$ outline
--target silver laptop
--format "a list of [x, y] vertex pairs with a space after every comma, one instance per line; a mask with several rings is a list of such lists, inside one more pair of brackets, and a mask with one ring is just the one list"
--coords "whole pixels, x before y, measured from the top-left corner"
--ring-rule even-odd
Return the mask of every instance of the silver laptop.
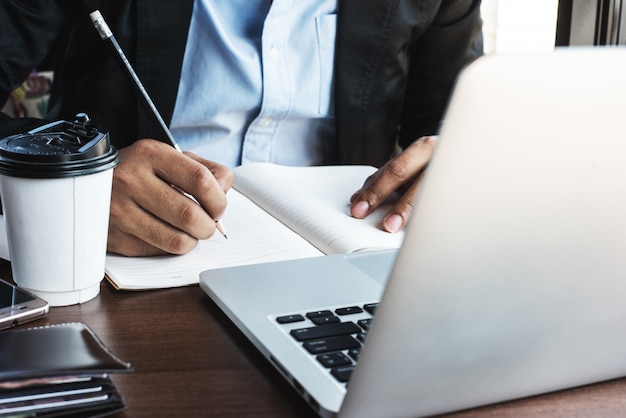
[[625, 48], [574, 48], [547, 54], [483, 57], [466, 69], [458, 81], [449, 106], [435, 155], [426, 175], [401, 250], [333, 256], [207, 271], [199, 276], [202, 288], [321, 416], [362, 417], [422, 416], [443, 413], [558, 390], [626, 375], [626, 65]]

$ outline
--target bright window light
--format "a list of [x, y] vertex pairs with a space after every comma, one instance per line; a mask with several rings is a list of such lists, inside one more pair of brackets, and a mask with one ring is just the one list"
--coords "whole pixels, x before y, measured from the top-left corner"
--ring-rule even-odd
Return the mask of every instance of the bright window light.
[[508, 53], [548, 51], [554, 49], [557, 17], [558, 0], [483, 0], [481, 8], [484, 24], [483, 28], [485, 53]]

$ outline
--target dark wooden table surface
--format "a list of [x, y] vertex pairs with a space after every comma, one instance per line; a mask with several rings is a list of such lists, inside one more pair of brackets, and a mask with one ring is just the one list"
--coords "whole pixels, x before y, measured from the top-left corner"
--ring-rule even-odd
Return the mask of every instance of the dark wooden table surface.
[[[100, 295], [93, 300], [81, 305], [53, 308], [47, 318], [20, 327], [71, 322], [83, 322], [90, 326], [109, 348], [118, 356], [133, 365], [134, 373], [114, 375], [113, 379], [129, 407], [117, 417], [314, 417], [313, 412], [208, 298], [197, 285], [183, 288], [137, 292], [119, 292], [103, 280]], [[451, 415], [455, 417], [515, 417], [522, 416], [563, 417], [626, 417], [626, 378], [560, 392], [476, 409]], [[10, 266], [2, 261], [0, 265], [0, 277], [10, 278]]]

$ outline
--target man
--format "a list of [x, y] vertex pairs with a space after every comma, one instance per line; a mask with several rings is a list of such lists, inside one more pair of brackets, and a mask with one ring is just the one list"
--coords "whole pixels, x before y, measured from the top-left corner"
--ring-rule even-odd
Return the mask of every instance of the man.
[[[53, 64], [56, 79], [48, 117], [70, 119], [78, 112], [87, 112], [93, 120], [109, 129], [113, 143], [120, 149], [120, 164], [115, 170], [108, 245], [109, 251], [130, 255], [185, 253], [215, 232], [215, 222], [226, 208], [225, 193], [232, 183], [232, 172], [226, 167], [257, 160], [288, 164], [370, 164], [381, 167], [352, 198], [351, 215], [362, 219], [396, 191], [401, 195], [383, 222], [383, 228], [393, 233], [407, 223], [421, 174], [428, 163], [442, 114], [459, 70], [482, 53], [480, 0], [247, 0], [241, 1], [181, 0], [174, 2], [136, 1], [68, 1], [4, 0], [0, 5], [0, 101], [43, 61]], [[194, 151], [179, 154], [171, 147], [152, 138], [164, 139], [134, 95], [129, 81], [93, 28], [87, 14], [96, 8], [101, 11], [153, 100], [184, 150]], [[178, 188], [195, 197], [200, 207], [179, 192]], [[4, 122], [5, 129], [16, 121]]]

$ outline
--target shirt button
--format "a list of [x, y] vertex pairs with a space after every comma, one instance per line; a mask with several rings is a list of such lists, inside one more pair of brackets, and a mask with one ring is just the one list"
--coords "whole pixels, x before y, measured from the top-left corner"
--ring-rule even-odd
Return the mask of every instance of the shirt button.
[[278, 57], [278, 52], [276, 48], [274, 47], [273, 47], [270, 49], [269, 56], [272, 61], [276, 61], [276, 60]]
[[259, 121], [259, 125], [263, 127], [265, 127], [269, 125], [272, 121], [272, 119], [270, 118], [263, 118]]

